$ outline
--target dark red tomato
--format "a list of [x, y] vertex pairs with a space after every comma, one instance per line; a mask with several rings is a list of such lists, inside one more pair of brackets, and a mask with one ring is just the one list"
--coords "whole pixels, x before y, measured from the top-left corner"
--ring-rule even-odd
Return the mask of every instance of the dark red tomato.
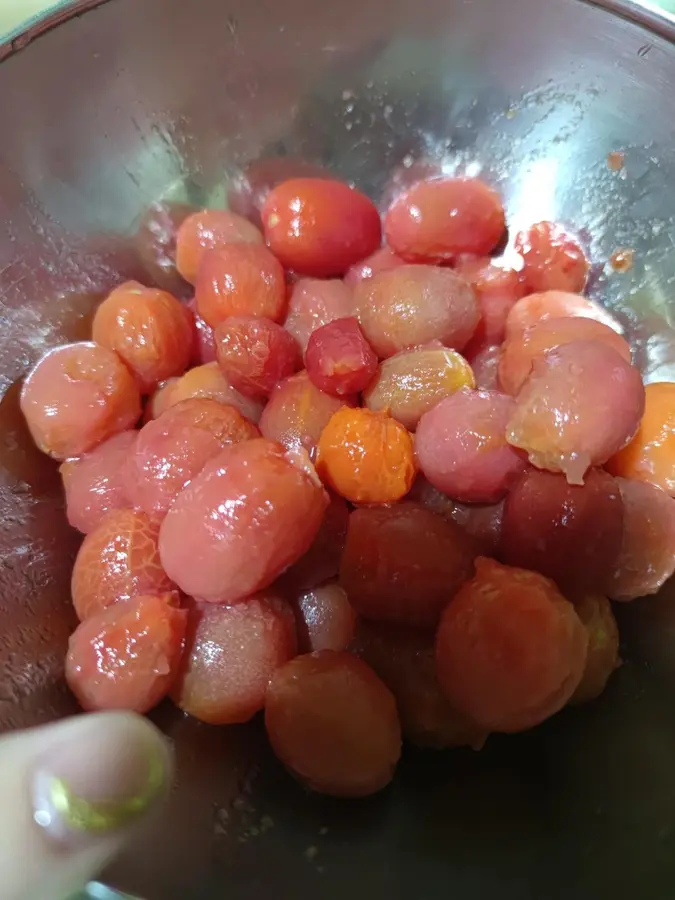
[[554, 579], [560, 584], [578, 589], [604, 589], [615, 570], [622, 540], [624, 508], [618, 484], [612, 476], [600, 469], [590, 469], [582, 485], [569, 485], [563, 474], [530, 470], [506, 498], [499, 557], [509, 564], [537, 571]]
[[180, 203], [156, 202], [151, 204], [141, 219], [134, 240], [139, 257], [152, 284], [157, 287], [179, 297], [184, 297], [189, 291], [189, 285], [178, 272], [176, 266], [176, 237], [178, 229], [186, 218], [195, 211], [193, 207]]
[[66, 681], [83, 709], [90, 711], [120, 709], [146, 713], [158, 704], [168, 692], [176, 675], [180, 661], [186, 625], [186, 612], [178, 607], [176, 594], [138, 596], [99, 612], [80, 624], [70, 639], [65, 669]]
[[415, 746], [438, 749], [467, 746], [480, 750], [488, 733], [452, 707], [441, 691], [436, 675], [433, 632], [407, 629], [361, 621], [358, 627], [353, 653], [370, 665], [396, 697], [404, 737]]
[[268, 318], [276, 322], [284, 321], [287, 305], [287, 289], [283, 270], [277, 259], [262, 244], [242, 243], [229, 243], [220, 249], [207, 251], [203, 256], [195, 286], [195, 297], [198, 313], [213, 329], [229, 317], [249, 315]]
[[232, 386], [242, 394], [255, 399], [262, 399], [268, 396], [277, 383], [298, 371], [302, 365], [300, 349], [295, 338], [282, 327], [269, 319], [250, 316], [232, 316], [224, 321], [217, 327], [215, 335], [218, 361], [221, 369]]
[[275, 671], [271, 678], [265, 701], [265, 724], [272, 748], [282, 763], [311, 790], [338, 797], [364, 797], [383, 789], [392, 779], [401, 751], [401, 730], [394, 696], [368, 665], [350, 654], [325, 650], [298, 657]]
[[349, 509], [345, 500], [340, 496], [333, 494], [316, 537], [309, 550], [281, 576], [281, 583], [285, 590], [296, 593], [313, 589], [337, 575], [339, 571], [340, 561], [344, 547], [349, 519]]
[[298, 158], [291, 157], [262, 158], [248, 164], [240, 175], [233, 178], [228, 187], [228, 206], [232, 211], [254, 223], [257, 227], [262, 228], [261, 211], [270, 191], [280, 184], [292, 178], [321, 178], [326, 171], [317, 165]]
[[382, 247], [365, 259], [354, 265], [348, 270], [344, 277], [344, 281], [347, 286], [353, 289], [360, 282], [371, 278], [380, 272], [400, 266], [405, 264], [405, 261], [388, 247]]
[[350, 516], [347, 538], [341, 564], [340, 581], [357, 612], [368, 619], [413, 627], [435, 627], [442, 611], [462, 583], [472, 575], [474, 554], [472, 543], [459, 527], [424, 508], [411, 503], [382, 507], [366, 507], [355, 510]]
[[313, 332], [308, 342], [305, 358], [307, 372], [313, 384], [321, 390], [335, 396], [342, 397], [358, 393], [365, 389], [377, 372], [378, 366], [377, 356], [365, 338], [356, 318], [351, 317], [335, 320]]
[[381, 243], [381, 226], [379, 214], [374, 204], [362, 193], [337, 180], [313, 178], [299, 178], [283, 182], [270, 192], [262, 210], [262, 218], [265, 237], [270, 248], [285, 267], [299, 273], [316, 277], [330, 277], [342, 275], [353, 265], [375, 251]]
[[576, 240], [559, 225], [549, 222], [542, 222], [518, 234], [515, 240], [515, 248], [522, 255], [525, 265], [523, 275], [529, 293], [542, 292], [551, 290], [580, 293], [584, 288], [590, 266], [582, 248]]
[[387, 242], [395, 252], [410, 262], [437, 263], [452, 260], [461, 254], [489, 255], [502, 239], [505, 229], [504, 209], [499, 195], [479, 179], [461, 178], [444, 178], [419, 182], [395, 201], [386, 214], [384, 224]]

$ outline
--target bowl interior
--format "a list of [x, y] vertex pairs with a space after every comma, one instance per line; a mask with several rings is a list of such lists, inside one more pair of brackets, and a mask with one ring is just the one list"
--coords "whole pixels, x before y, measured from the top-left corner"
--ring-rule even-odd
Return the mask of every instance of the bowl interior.
[[[671, 124], [675, 119], [675, 28], [617, 0], [587, 5], [577, 0], [417, 0], [346, 0], [338, 7], [301, 0], [190, 0], [113, 0], [50, 30], [7, 58], [0, 67], [0, 300], [3, 322], [0, 340], [0, 723], [4, 729], [26, 726], [75, 711], [62, 680], [62, 657], [74, 617], [69, 609], [69, 569], [79, 541], [65, 524], [57, 469], [32, 448], [18, 412], [18, 390], [24, 371], [49, 345], [86, 336], [93, 307], [107, 287], [145, 274], [129, 237], [148, 202], [165, 196], [198, 204], [223, 205], [229, 183], [251, 159], [289, 154], [320, 164], [380, 197], [395, 170], [402, 177], [422, 159], [451, 172], [482, 173], [504, 192], [511, 230], [549, 217], [567, 223], [586, 236], [595, 262], [590, 293], [613, 308], [629, 330], [647, 380], [669, 380], [675, 375], [673, 316], [675, 171]], [[307, 796], [274, 763], [258, 726], [211, 729], [161, 708], [156, 718], [176, 742], [180, 777], [168, 816], [108, 874], [111, 882], [152, 900], [220, 897], [247, 900], [281, 888], [297, 897], [390, 896], [475, 900], [498, 893], [503, 900], [612, 897], [656, 900], [671, 896], [675, 882], [675, 708], [671, 699], [675, 630], [668, 595], [627, 610], [625, 663], [600, 703], [564, 713], [539, 730], [514, 738], [491, 738], [482, 753], [408, 754], [395, 785], [383, 795], [355, 806]], [[614, 249], [635, 249], [635, 266], [623, 275], [604, 265]], [[623, 171], [611, 171], [606, 156], [617, 149], [626, 155]]]

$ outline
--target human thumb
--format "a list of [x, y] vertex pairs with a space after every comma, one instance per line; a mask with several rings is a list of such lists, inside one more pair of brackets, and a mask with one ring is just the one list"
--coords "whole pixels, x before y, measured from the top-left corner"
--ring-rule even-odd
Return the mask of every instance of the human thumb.
[[112, 712], [78, 717], [28, 731], [12, 733], [0, 739], [0, 900], [61, 900], [84, 886], [120, 849], [134, 828], [160, 803], [170, 782], [171, 756], [163, 737], [149, 722], [131, 713]]

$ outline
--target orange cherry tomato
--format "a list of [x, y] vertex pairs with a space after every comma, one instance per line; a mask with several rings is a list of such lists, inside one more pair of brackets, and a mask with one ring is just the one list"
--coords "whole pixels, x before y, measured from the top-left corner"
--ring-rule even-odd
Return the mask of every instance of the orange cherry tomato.
[[416, 472], [413, 442], [409, 432], [386, 412], [374, 412], [369, 409], [345, 407], [334, 413], [322, 433], [318, 443], [317, 470], [320, 476], [339, 494], [354, 503], [373, 504], [395, 502], [407, 494], [412, 486]]
[[268, 246], [286, 268], [312, 277], [330, 277], [342, 275], [353, 265], [373, 253], [381, 244], [381, 223], [377, 208], [365, 195], [337, 180], [317, 178], [298, 178], [283, 182], [270, 192], [262, 209], [262, 221]]
[[231, 242], [247, 242], [261, 244], [263, 240], [261, 232], [245, 218], [229, 211], [212, 209], [199, 211], [187, 217], [179, 227], [176, 237], [176, 267], [181, 276], [190, 283], [195, 283], [204, 253], [208, 250], [220, 248]]
[[608, 462], [607, 467], [611, 474], [648, 483], [661, 488], [675, 498], [675, 383], [661, 382], [647, 385], [645, 389], [645, 409], [638, 432], [631, 442]]
[[134, 375], [141, 393], [149, 393], [167, 378], [183, 374], [190, 361], [193, 344], [193, 331], [183, 306], [170, 293], [153, 288], [147, 288], [134, 281], [124, 284], [112, 291], [99, 307], [93, 320], [92, 337], [95, 342], [117, 353]]

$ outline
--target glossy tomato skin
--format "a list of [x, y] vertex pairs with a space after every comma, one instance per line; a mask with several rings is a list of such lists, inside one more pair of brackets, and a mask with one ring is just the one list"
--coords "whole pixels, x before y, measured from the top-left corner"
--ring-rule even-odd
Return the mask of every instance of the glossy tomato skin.
[[159, 541], [160, 556], [167, 571], [185, 593], [200, 600], [219, 603], [235, 603], [268, 586], [309, 549], [321, 525], [328, 499], [304, 451], [288, 451], [280, 445], [264, 439], [255, 439], [228, 447], [213, 458], [178, 496], [162, 522]]
[[61, 465], [60, 469], [66, 497], [66, 509], [69, 523], [84, 534], [94, 529], [108, 511], [131, 505], [124, 483], [124, 468], [137, 440], [138, 432], [134, 430], [122, 432], [106, 441], [89, 453], [78, 459], [68, 460]]
[[623, 329], [615, 317], [598, 303], [578, 294], [565, 291], [552, 290], [529, 294], [516, 302], [509, 311], [506, 322], [506, 337], [509, 338], [541, 322], [556, 318], [579, 317], [593, 319], [606, 325], [622, 335]]
[[248, 721], [263, 707], [267, 685], [275, 670], [294, 657], [297, 651], [293, 613], [284, 600], [272, 591], [263, 591], [234, 606], [203, 604], [188, 600], [188, 618], [185, 650], [182, 664], [171, 693], [178, 707], [201, 721], [214, 725], [236, 724]]
[[291, 601], [296, 620], [300, 654], [323, 650], [344, 651], [348, 649], [355, 635], [357, 616], [343, 588], [335, 582], [329, 582], [311, 590], [303, 592]]
[[82, 620], [111, 606], [143, 594], [161, 594], [173, 591], [175, 587], [161, 565], [158, 546], [159, 528], [142, 512], [124, 508], [107, 513], [96, 528], [87, 535], [80, 548], [74, 564], [71, 583], [72, 600], [77, 615]]
[[138, 596], [99, 612], [80, 624], [70, 639], [65, 671], [66, 681], [83, 708], [88, 711], [118, 709], [146, 713], [158, 704], [168, 692], [176, 675], [181, 657], [186, 625], [186, 612], [178, 607], [176, 594]]
[[377, 250], [372, 254], [354, 265], [348, 270], [344, 277], [344, 281], [347, 286], [352, 289], [360, 282], [371, 278], [380, 272], [406, 264], [405, 260], [393, 252], [390, 248], [385, 246]]
[[481, 320], [467, 349], [468, 354], [475, 353], [484, 346], [501, 343], [504, 339], [508, 314], [515, 303], [525, 295], [526, 289], [521, 273], [511, 268], [496, 265], [489, 257], [462, 256], [453, 267], [474, 289], [481, 313]]
[[315, 386], [332, 396], [345, 397], [359, 393], [366, 388], [376, 373], [378, 365], [377, 356], [365, 338], [356, 318], [351, 317], [336, 320], [314, 331], [310, 337], [305, 355], [305, 363], [308, 375]]
[[95, 342], [116, 352], [134, 375], [140, 391], [144, 394], [150, 393], [163, 381], [170, 377], [182, 375], [190, 361], [193, 344], [193, 334], [191, 324], [183, 306], [172, 295], [158, 289], [146, 288], [136, 282], [127, 282], [111, 292], [98, 308], [93, 321], [92, 335]]
[[133, 427], [140, 416], [141, 405], [139, 392], [129, 371], [114, 352], [95, 343], [83, 342], [58, 347], [44, 355], [27, 376], [21, 391], [20, 406], [33, 439], [41, 451], [59, 460], [81, 456], [117, 433]]
[[301, 158], [284, 156], [265, 158], [254, 161], [247, 165], [241, 174], [229, 183], [228, 204], [232, 211], [254, 223], [258, 227], [262, 227], [261, 211], [270, 192], [280, 184], [292, 178], [322, 178], [326, 171], [320, 167]]
[[247, 242], [260, 244], [263, 240], [261, 232], [252, 224], [244, 218], [228, 210], [205, 209], [191, 214], [181, 223], [176, 236], [176, 267], [181, 276], [191, 284], [195, 284], [205, 251], [218, 249], [231, 242]]
[[560, 225], [550, 222], [541, 222], [518, 234], [515, 240], [515, 249], [522, 255], [524, 262], [523, 278], [529, 293], [553, 290], [580, 293], [584, 288], [590, 266], [581, 246], [575, 238]]
[[363, 194], [340, 181], [314, 178], [298, 178], [283, 182], [270, 192], [262, 209], [262, 222], [268, 246], [286, 268], [308, 276], [328, 278], [342, 275], [353, 265], [375, 251], [381, 243], [381, 226], [379, 214], [373, 203]]
[[192, 368], [180, 378], [170, 379], [162, 385], [150, 400], [146, 409], [145, 421], [156, 418], [172, 406], [189, 399], [200, 398], [212, 399], [220, 403], [236, 407], [244, 417], [257, 424], [262, 414], [262, 403], [245, 396], [235, 389], [223, 373], [216, 361]]
[[177, 403], [156, 419], [149, 422], [139, 431], [135, 445], [129, 454], [124, 475], [126, 491], [136, 507], [142, 509], [153, 521], [161, 521], [180, 492], [203, 468], [207, 462], [229, 445], [261, 436], [258, 428], [244, 417], [234, 406], [222, 404], [210, 399], [196, 398]]
[[352, 291], [341, 279], [325, 279], [301, 278], [293, 285], [290, 296], [287, 315], [284, 326], [288, 332], [296, 338], [304, 353], [312, 332], [337, 319], [349, 318], [353, 313], [353, 300]]
[[451, 261], [461, 254], [489, 255], [499, 243], [505, 231], [504, 210], [499, 196], [481, 180], [467, 178], [443, 178], [418, 182], [395, 201], [386, 214], [384, 222], [387, 242], [394, 251], [409, 262], [420, 263], [437, 263]]
[[623, 534], [624, 508], [617, 480], [601, 469], [592, 469], [587, 472], [583, 485], [570, 485], [562, 474], [533, 470], [526, 473], [506, 498], [499, 557], [507, 564], [537, 571], [555, 580], [559, 584], [583, 590], [604, 590], [616, 568]]
[[217, 359], [221, 369], [234, 388], [246, 396], [259, 400], [266, 398], [277, 384], [299, 370], [302, 365], [300, 349], [295, 338], [282, 327], [269, 319], [250, 316], [233, 316], [223, 321], [216, 330]]

